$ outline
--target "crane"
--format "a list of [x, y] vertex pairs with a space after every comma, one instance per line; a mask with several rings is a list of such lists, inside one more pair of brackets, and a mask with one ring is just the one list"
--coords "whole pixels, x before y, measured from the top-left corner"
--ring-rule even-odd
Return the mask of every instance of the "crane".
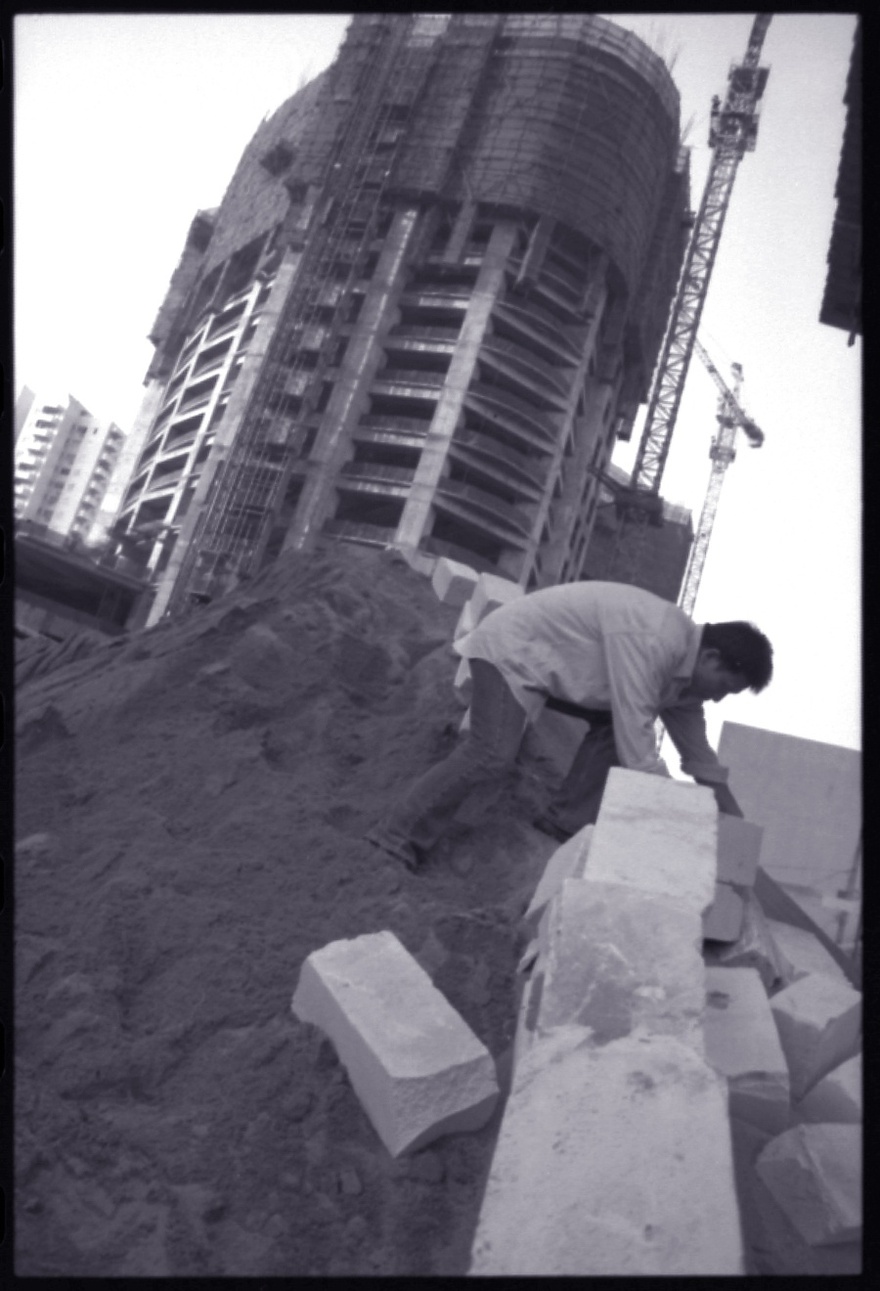
[[709, 453], [712, 463], [709, 482], [683, 583], [679, 605], [689, 615], [693, 613], [726, 470], [735, 457], [735, 440], [739, 429], [743, 430], [753, 448], [762, 446], [764, 438], [763, 432], [743, 410], [740, 403], [740, 394], [743, 374], [741, 364], [732, 363], [733, 389], [729, 388], [700, 341], [695, 337], [694, 348], [720, 391], [717, 414], [718, 432], [712, 441]]
[[726, 97], [723, 104], [717, 95], [712, 101], [708, 142], [713, 151], [703, 196], [694, 224], [656, 371], [643, 432], [622, 510], [622, 524], [615, 557], [616, 567], [605, 576], [621, 581], [633, 581], [648, 522], [661, 523], [659, 490], [695, 341], [739, 162], [756, 144], [760, 103], [770, 70], [758, 64], [772, 14], [755, 15], [743, 61], [730, 67]]

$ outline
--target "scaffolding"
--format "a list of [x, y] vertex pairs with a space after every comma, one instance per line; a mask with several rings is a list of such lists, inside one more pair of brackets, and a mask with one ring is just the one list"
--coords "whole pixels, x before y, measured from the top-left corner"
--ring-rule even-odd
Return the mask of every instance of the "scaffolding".
[[317, 404], [324, 375], [339, 346], [345, 304], [362, 270], [376, 235], [380, 206], [402, 132], [400, 121], [416, 98], [430, 63], [424, 52], [435, 39], [422, 16], [385, 14], [356, 17], [348, 41], [363, 41], [359, 68], [350, 92], [336, 95], [343, 105], [332, 140], [321, 158], [323, 171], [316, 186], [320, 205], [312, 217], [289, 296], [240, 427], [224, 459], [216, 460], [210, 488], [185, 551], [168, 605], [171, 614], [189, 599], [215, 596], [256, 571], [285, 496], [292, 468], [305, 436], [305, 422]]

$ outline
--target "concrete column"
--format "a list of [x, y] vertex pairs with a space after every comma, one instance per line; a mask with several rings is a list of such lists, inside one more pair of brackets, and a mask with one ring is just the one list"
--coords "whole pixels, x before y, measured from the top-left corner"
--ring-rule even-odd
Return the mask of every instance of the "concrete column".
[[388, 234], [359, 317], [357, 327], [351, 338], [332, 392], [308, 466], [308, 474], [294, 520], [281, 551], [305, 549], [315, 538], [336, 505], [335, 479], [349, 452], [351, 433], [362, 412], [372, 378], [380, 361], [384, 337], [392, 321], [392, 300], [398, 293], [409, 250], [418, 221], [418, 209], [410, 208], [397, 213]]
[[437, 484], [443, 474], [449, 442], [458, 424], [466, 392], [472, 378], [490, 315], [503, 286], [506, 265], [516, 239], [516, 225], [511, 221], [500, 221], [494, 228], [465, 317], [457, 344], [396, 535], [394, 545], [405, 548], [417, 548], [427, 529], [432, 515], [432, 502]]

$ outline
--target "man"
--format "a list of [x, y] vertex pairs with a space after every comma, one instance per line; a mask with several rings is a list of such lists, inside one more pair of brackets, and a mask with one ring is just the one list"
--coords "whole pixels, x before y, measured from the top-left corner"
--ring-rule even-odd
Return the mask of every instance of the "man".
[[743, 815], [727, 785], [727, 773], [707, 741], [703, 704], [749, 689], [758, 693], [772, 676], [772, 646], [754, 626], [744, 622], [696, 625], [676, 605], [631, 585], [592, 581], [560, 585], [530, 593], [491, 612], [474, 630], [454, 643], [456, 652], [469, 660], [473, 684], [468, 735], [448, 757], [421, 776], [368, 839], [416, 870], [430, 847], [441, 837], [456, 809], [475, 785], [497, 778], [514, 761], [525, 729], [547, 707], [586, 718], [591, 725], [567, 775], [537, 827], [562, 840], [596, 818], [609, 768], [616, 766], [669, 776], [658, 754], [653, 726], [659, 716], [681, 757], [681, 769], [699, 783], [712, 787], [721, 812]]

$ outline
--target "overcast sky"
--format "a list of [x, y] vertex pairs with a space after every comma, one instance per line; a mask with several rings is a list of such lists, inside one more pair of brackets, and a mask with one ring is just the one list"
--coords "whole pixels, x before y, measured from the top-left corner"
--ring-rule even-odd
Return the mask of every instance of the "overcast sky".
[[[860, 748], [861, 341], [848, 348], [846, 333], [819, 324], [845, 110], [842, 102], [855, 27], [854, 14], [781, 14], [771, 22], [762, 59], [770, 68], [756, 149], [740, 166], [700, 329], [701, 338], [726, 378], [734, 359], [744, 366], [743, 404], [767, 435], [758, 451], [743, 444], [727, 473], [695, 615], [699, 621], [747, 617], [765, 631], [775, 646], [776, 678], [762, 695], [733, 697], [709, 713], [710, 734], [716, 741], [723, 719]], [[218, 205], [242, 151], [262, 118], [332, 60], [347, 23], [347, 15], [42, 15], [15, 18], [16, 391], [24, 384], [53, 396], [73, 394], [96, 414], [131, 428], [153, 349], [146, 340], [196, 209]], [[692, 206], [698, 207], [710, 156], [706, 140], [711, 97], [725, 94], [728, 67], [744, 55], [753, 15], [735, 14], [611, 16], [643, 37], [672, 62], [692, 154]], [[693, 510], [696, 525], [709, 477], [708, 449], [716, 426], [716, 388], [694, 358], [661, 491]], [[638, 423], [630, 446], [621, 446], [614, 459], [630, 467], [641, 430]]]

